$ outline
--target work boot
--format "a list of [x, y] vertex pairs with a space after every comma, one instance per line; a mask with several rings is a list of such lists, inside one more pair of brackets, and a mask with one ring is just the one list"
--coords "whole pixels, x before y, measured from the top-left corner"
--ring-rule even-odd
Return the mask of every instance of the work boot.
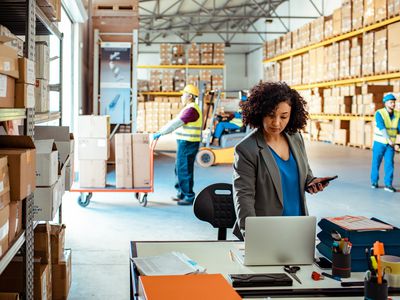
[[186, 206], [193, 205], [193, 201], [180, 200], [176, 203], [181, 206]]
[[174, 201], [179, 201], [183, 199], [178, 195], [174, 196], [171, 196], [171, 199]]
[[372, 189], [377, 189], [379, 187], [378, 184], [379, 183], [372, 183], [371, 186]]
[[219, 139], [218, 138], [214, 138], [212, 144], [214, 146], [219, 146]]

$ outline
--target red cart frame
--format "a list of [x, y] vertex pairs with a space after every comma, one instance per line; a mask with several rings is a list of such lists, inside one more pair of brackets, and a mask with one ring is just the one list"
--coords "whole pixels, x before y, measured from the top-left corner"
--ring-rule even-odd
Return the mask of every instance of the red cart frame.
[[134, 193], [136, 198], [144, 208], [147, 204], [147, 197], [148, 193], [154, 192], [154, 150], [158, 140], [153, 140], [150, 145], [150, 188], [118, 188], [110, 186], [103, 188], [82, 188], [79, 186], [79, 182], [75, 181], [74, 182], [69, 192], [79, 192], [80, 194], [78, 197], [77, 201], [80, 206], [84, 207], [88, 206], [92, 197], [93, 193], [101, 192], [102, 193]]

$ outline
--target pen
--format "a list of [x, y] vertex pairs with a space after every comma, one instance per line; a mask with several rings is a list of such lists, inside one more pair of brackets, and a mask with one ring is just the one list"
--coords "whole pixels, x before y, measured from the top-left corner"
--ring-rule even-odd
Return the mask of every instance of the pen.
[[341, 278], [337, 276], [334, 276], [325, 272], [320, 273], [324, 276], [325, 276], [334, 280], [341, 281]]

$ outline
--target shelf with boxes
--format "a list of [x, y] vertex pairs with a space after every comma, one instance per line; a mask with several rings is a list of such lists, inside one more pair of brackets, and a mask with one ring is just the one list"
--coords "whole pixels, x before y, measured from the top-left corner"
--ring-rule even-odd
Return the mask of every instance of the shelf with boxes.
[[[34, 281], [36, 285], [33, 248], [34, 240], [35, 214], [37, 203], [36, 194], [37, 190], [35, 180], [37, 170], [35, 165], [37, 153], [33, 141], [35, 126], [35, 88], [37, 73], [37, 67], [42, 67], [45, 63], [35, 64], [35, 59], [41, 56], [41, 52], [36, 49], [35, 42], [37, 36], [52, 34], [61, 39], [62, 35], [55, 24], [49, 20], [54, 7], [50, 8], [46, 6], [42, 8], [34, 0], [1, 0], [0, 5], [0, 92], [0, 122], [13, 121], [2, 124], [8, 133], [19, 134], [14, 129], [23, 124], [24, 136], [0, 136], [0, 144], [2, 176], [0, 180], [3, 187], [8, 186], [8, 189], [2, 188], [0, 199], [0, 228], [5, 229], [4, 225], [8, 223], [8, 232], [3, 230], [0, 239], [0, 291], [17, 293], [24, 299], [40, 298], [39, 294], [34, 294]], [[8, 281], [10, 277], [5, 275], [13, 262], [19, 260], [18, 277], [12, 277], [13, 289]], [[4, 172], [4, 168], [9, 164], [9, 169]], [[59, 13], [62, 7], [58, 5]], [[17, 253], [22, 254], [14, 258]], [[5, 173], [8, 179], [4, 177]]]
[[160, 65], [138, 65], [137, 68], [151, 70], [147, 74], [147, 80], [138, 80], [138, 88], [139, 92], [178, 92], [182, 90], [186, 84], [193, 84], [197, 85], [199, 80], [207, 82], [207, 90], [216, 89], [224, 89], [225, 58], [224, 49], [225, 45], [218, 43], [214, 44], [208, 43], [204, 43], [199, 45], [192, 43], [186, 50], [184, 45], [170, 44], [160, 44]]

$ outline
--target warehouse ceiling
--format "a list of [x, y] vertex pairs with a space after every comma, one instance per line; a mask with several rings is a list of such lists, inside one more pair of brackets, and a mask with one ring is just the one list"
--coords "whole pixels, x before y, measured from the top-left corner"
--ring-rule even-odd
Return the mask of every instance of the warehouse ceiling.
[[159, 43], [178, 43], [187, 44], [192, 42], [201, 43], [225, 43], [227, 53], [244, 53], [248, 54], [259, 49], [265, 41], [278, 37], [303, 25], [324, 14], [326, 8], [331, 9], [331, 6], [340, 5], [340, 0], [216, 0], [81, 0], [89, 7], [95, 7], [99, 5], [111, 5], [115, 7], [134, 5], [138, 5], [139, 19], [139, 48], [142, 53], [156, 53], [159, 49]]
[[[184, 0], [139, 0], [140, 27], [139, 32], [139, 42], [149, 46], [163, 42], [174, 42], [178, 41], [182, 43], [205, 42], [205, 36], [209, 38], [209, 42], [223, 42], [227, 46], [234, 45], [249, 44], [249, 40], [243, 37], [252, 36], [250, 40], [254, 40], [260, 44], [264, 41], [267, 34], [283, 34], [289, 31], [287, 20], [291, 18], [308, 19], [308, 21], [322, 14], [314, 2], [319, 0], [308, 0], [310, 4], [316, 9], [307, 16], [295, 16], [291, 14], [281, 15], [277, 13], [277, 9], [281, 4], [291, 2], [287, 0]], [[267, 23], [275, 22], [280, 24], [280, 30], [270, 31], [257, 29], [256, 22], [261, 19]]]

